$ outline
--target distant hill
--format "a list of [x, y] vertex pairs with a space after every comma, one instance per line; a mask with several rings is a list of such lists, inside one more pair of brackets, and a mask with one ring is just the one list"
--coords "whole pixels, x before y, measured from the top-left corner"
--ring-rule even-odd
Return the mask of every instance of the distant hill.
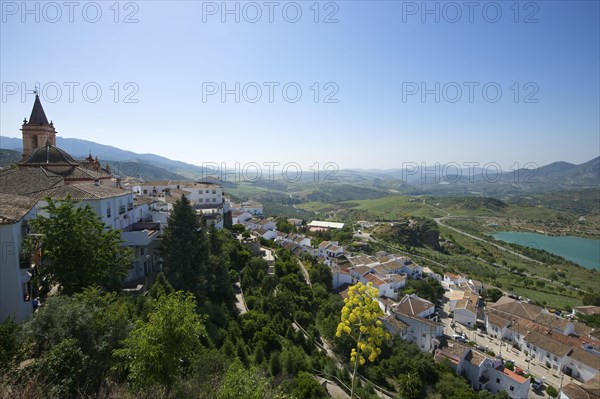
[[9, 149], [16, 150], [20, 152], [22, 151], [22, 139], [20, 138], [14, 138], [2, 136], [0, 136], [0, 148], [3, 149]]
[[541, 187], [552, 186], [563, 188], [567, 187], [578, 188], [590, 187], [591, 188], [600, 186], [600, 156], [589, 161], [578, 165], [565, 162], [556, 162], [542, 166], [536, 169], [521, 169], [505, 177], [508, 181], [512, 179], [516, 184], [522, 184], [537, 185]]
[[[525, 195], [530, 193], [592, 188], [600, 188], [600, 156], [587, 162], [577, 165], [562, 161], [556, 162], [533, 169], [525, 169], [502, 171], [501, 176], [495, 181], [496, 170], [490, 170], [487, 175], [479, 168], [458, 170], [452, 167], [446, 168], [440, 167], [437, 172], [404, 169], [372, 170], [354, 169], [340, 170], [331, 175], [323, 173], [316, 178], [312, 172], [303, 173], [301, 181], [291, 184], [282, 180], [271, 182], [256, 181], [251, 185], [271, 191], [303, 193], [299, 196], [315, 201], [367, 198], [377, 198], [390, 192], [400, 192], [413, 195], [460, 195], [483, 194], [488, 196], [501, 197], [508, 195]], [[57, 137], [57, 145], [79, 159], [85, 157], [90, 153], [99, 158], [102, 163], [108, 162], [116, 173], [128, 175], [140, 175], [146, 179], [196, 179], [202, 177], [204, 172], [202, 167], [153, 154], [141, 154], [86, 140]], [[22, 143], [20, 138], [0, 137], [0, 148], [22, 151]], [[325, 178], [335, 179], [336, 185], [332, 181]]]
[[21, 152], [19, 151], [8, 149], [0, 149], [0, 167], [8, 166], [9, 165], [13, 163], [15, 163], [21, 160]]
[[[146, 180], [170, 179], [177, 180], [184, 180], [201, 175], [193, 170], [202, 168], [193, 165], [150, 154], [139, 154], [114, 147], [85, 140], [57, 137], [57, 146], [63, 149], [76, 158], [81, 159], [86, 157], [91, 153], [94, 157], [98, 157], [103, 166], [108, 163], [115, 175], [141, 177]], [[18, 156], [15, 162], [21, 160], [22, 143], [21, 139], [1, 136], [0, 141], [0, 148], [13, 150]], [[178, 171], [185, 172], [179, 175]]]

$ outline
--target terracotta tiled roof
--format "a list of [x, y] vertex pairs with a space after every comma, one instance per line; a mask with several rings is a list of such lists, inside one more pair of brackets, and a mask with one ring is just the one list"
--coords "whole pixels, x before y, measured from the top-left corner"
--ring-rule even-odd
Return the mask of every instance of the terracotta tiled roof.
[[436, 355], [440, 354], [441, 355], [451, 361], [452, 363], [457, 364], [459, 363], [465, 353], [469, 348], [466, 346], [454, 341], [450, 341], [452, 342], [447, 342], [447, 344], [436, 351]]
[[359, 274], [363, 276], [364, 276], [369, 273], [370, 273], [371, 269], [370, 267], [366, 266], [359, 266], [354, 268], [350, 271], [354, 271]]
[[17, 168], [0, 171], [0, 192], [9, 194], [26, 195], [35, 193], [55, 187], [64, 185], [64, 177], [45, 170], [41, 167], [28, 167], [26, 168]]
[[512, 299], [508, 300], [510, 301], [504, 300], [501, 302], [499, 301], [489, 307], [503, 311], [512, 315], [522, 317], [531, 320], [535, 320], [539, 316], [542, 311], [541, 307], [527, 303]]
[[36, 198], [41, 199], [48, 197], [55, 199], [63, 199], [69, 196], [76, 200], [81, 200], [100, 199], [124, 196], [133, 194], [128, 190], [118, 188], [113, 186], [103, 185], [96, 185], [93, 183], [78, 183], [80, 184], [65, 185], [38, 193]]
[[505, 318], [500, 314], [496, 312], [488, 312], [487, 314], [488, 322], [493, 325], [497, 327], [502, 328], [506, 326], [506, 325], [510, 323], [510, 320]]
[[386, 284], [386, 282], [376, 275], [372, 273], [367, 273], [369, 274], [365, 275], [365, 279], [369, 282], [373, 284], [373, 286], [379, 287], [380, 286]]
[[521, 384], [522, 384], [528, 380], [528, 377], [525, 377], [521, 375], [517, 374], [513, 371], [502, 366], [501, 367], [497, 369], [502, 372], [505, 375], [517, 382]]
[[402, 331], [408, 327], [408, 325], [400, 320], [399, 320], [392, 315], [387, 315], [384, 317], [379, 319], [386, 322], [398, 330]]
[[406, 295], [392, 308], [395, 312], [412, 316], [417, 316], [423, 312], [435, 306], [430, 302], [415, 295]]
[[38, 200], [28, 197], [16, 195], [0, 193], [0, 224], [12, 224], [17, 222], [23, 218], [33, 207]]
[[465, 356], [465, 360], [469, 361], [472, 364], [478, 366], [486, 359], [485, 355], [479, 352], [472, 349], [471, 349], [467, 355]]
[[555, 315], [550, 314], [542, 312], [535, 318], [535, 322], [550, 328], [558, 330], [563, 331], [567, 328], [570, 322], [568, 319], [562, 318]]
[[[600, 356], [594, 355], [594, 354], [583, 349], [578, 347], [573, 347], [572, 351], [569, 355], [569, 357], [586, 365], [600, 372]], [[600, 389], [600, 385], [598, 388]]]
[[549, 336], [540, 334], [536, 332], [531, 332], [525, 336], [525, 341], [535, 346], [545, 350], [550, 353], [562, 357], [570, 351], [570, 347], [550, 338]]
[[582, 384], [574, 383], [572, 382], [562, 387], [562, 392], [570, 399], [600, 399], [600, 375], [596, 375], [596, 376], [587, 382]]
[[574, 307], [573, 309], [575, 313], [579, 312], [588, 315], [596, 314], [600, 314], [600, 306], [581, 306], [579, 307]]

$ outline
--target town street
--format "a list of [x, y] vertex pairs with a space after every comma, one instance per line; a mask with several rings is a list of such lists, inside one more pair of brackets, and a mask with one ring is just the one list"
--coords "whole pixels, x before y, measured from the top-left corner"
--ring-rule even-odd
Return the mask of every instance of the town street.
[[[561, 385], [561, 377], [563, 377], [562, 385], [577, 381], [568, 376], [564, 376], [556, 370], [550, 370], [546, 368], [544, 364], [538, 362], [527, 357], [524, 352], [512, 347], [513, 346], [486, 334], [476, 332], [458, 323], [454, 323], [454, 328], [452, 327], [453, 319], [447, 316], [449, 312], [449, 303], [445, 301], [443, 309], [440, 313], [440, 320], [444, 325], [444, 333], [450, 337], [454, 334], [464, 334], [468, 340], [474, 342], [476, 346], [482, 346], [492, 351], [497, 355], [501, 355], [504, 360], [513, 360], [516, 367], [521, 368], [525, 373], [529, 373], [536, 377], [544, 380], [545, 385], [550, 385], [558, 390]], [[540, 398], [547, 397], [544, 391], [538, 391], [530, 390], [529, 395], [530, 398]]]

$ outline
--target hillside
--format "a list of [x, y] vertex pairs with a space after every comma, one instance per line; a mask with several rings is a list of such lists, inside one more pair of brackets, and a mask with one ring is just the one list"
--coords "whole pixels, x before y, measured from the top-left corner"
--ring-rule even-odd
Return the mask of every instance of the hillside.
[[0, 149], [0, 167], [2, 167], [7, 166], [20, 160], [21, 160], [21, 154], [19, 151], [7, 149]]
[[[111, 146], [99, 144], [91, 141], [57, 137], [57, 146], [65, 150], [75, 158], [82, 159], [91, 154], [98, 157], [103, 166], [108, 163], [114, 174], [123, 177], [129, 176], [134, 177], [140, 177], [146, 180], [170, 179], [183, 180], [193, 177], [193, 173], [189, 173], [185, 168], [187, 164], [151, 154], [138, 154]], [[21, 160], [22, 143], [21, 139], [2, 137], [0, 141], [1, 150], [0, 155], [0, 166], [4, 166]], [[183, 170], [184, 174], [178, 174], [177, 170]]]
[[[246, 185], [263, 188], [268, 191], [286, 192], [311, 201], [337, 201], [380, 198], [395, 193], [444, 196], [482, 194], [501, 198], [512, 195], [519, 196], [564, 190], [595, 188], [600, 187], [600, 157], [578, 165], [560, 161], [532, 169], [523, 169], [503, 171], [496, 177], [494, 169], [486, 173], [480, 168], [475, 168], [471, 171], [440, 167], [436, 172], [422, 173], [418, 170], [398, 169], [381, 170], [375, 169], [370, 170], [352, 169], [340, 170], [330, 175], [322, 174], [315, 180], [314, 172], [306, 171], [299, 182], [291, 182], [283, 180], [251, 182]], [[182, 178], [195, 179], [204, 175], [204, 169], [199, 166], [153, 154], [141, 154], [86, 140], [57, 137], [57, 145], [76, 157], [84, 157], [91, 153], [103, 162], [135, 163], [144, 178]], [[22, 151], [21, 138], [0, 137], [0, 148]]]

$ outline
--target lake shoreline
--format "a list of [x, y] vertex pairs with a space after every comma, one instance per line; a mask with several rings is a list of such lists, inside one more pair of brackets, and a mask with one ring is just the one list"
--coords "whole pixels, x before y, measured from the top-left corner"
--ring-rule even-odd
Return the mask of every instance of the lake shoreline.
[[508, 243], [513, 243], [527, 247], [539, 249], [561, 257], [578, 265], [585, 268], [595, 270], [600, 270], [600, 240], [590, 238], [567, 235], [550, 235], [537, 231], [533, 232], [515, 231], [497, 231], [489, 234], [492, 237], [496, 240]]

